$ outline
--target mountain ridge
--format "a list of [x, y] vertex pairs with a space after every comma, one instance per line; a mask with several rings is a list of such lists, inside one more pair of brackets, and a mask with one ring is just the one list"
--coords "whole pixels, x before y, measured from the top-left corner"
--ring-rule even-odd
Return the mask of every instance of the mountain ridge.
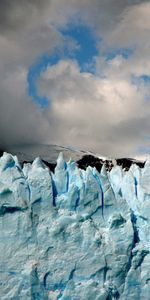
[[[115, 164], [120, 165], [127, 170], [129, 169], [133, 162], [142, 168], [144, 167], [144, 165], [145, 161], [136, 159], [134, 158], [110, 158], [102, 156], [99, 155], [89, 151], [80, 150], [70, 146], [66, 147], [67, 146], [51, 145], [18, 145], [14, 146], [10, 146], [5, 150], [7, 151], [18, 157], [19, 161], [21, 164], [30, 162], [31, 163], [33, 162], [35, 158], [39, 156], [48, 167], [53, 171], [56, 166], [56, 161], [59, 154], [59, 152], [63, 152], [64, 157], [67, 161], [71, 158], [75, 160], [80, 168], [84, 169], [89, 165], [93, 167], [96, 167], [98, 171], [100, 171], [102, 167], [103, 163], [104, 165], [105, 163], [107, 170], [112, 170], [111, 169]], [[2, 156], [3, 152], [1, 152]]]

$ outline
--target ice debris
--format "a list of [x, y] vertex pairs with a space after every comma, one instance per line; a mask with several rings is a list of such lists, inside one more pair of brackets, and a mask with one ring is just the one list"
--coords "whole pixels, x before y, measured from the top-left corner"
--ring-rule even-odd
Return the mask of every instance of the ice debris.
[[122, 170], [121, 166], [116, 166], [108, 173], [104, 165], [100, 173], [95, 168], [89, 167], [85, 170], [79, 169], [74, 161], [65, 162], [61, 153], [58, 158], [54, 174], [47, 168], [38, 157], [32, 164], [25, 164], [22, 170], [17, 159], [10, 154], [4, 153], [0, 160], [0, 296], [1, 300], [86, 300], [106, 300], [110, 299], [133, 300], [150, 300], [150, 171], [150, 161], [146, 162], [145, 167], [141, 169], [133, 164], [128, 171]]

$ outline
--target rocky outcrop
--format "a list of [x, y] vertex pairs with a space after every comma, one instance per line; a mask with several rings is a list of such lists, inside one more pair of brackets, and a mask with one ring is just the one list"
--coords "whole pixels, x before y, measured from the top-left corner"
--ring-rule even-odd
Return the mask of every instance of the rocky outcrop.
[[148, 160], [143, 169], [133, 164], [128, 171], [123, 170], [121, 166], [116, 166], [108, 173], [104, 165], [99, 173], [95, 168], [89, 167], [85, 170], [79, 169], [74, 161], [65, 162], [61, 153], [59, 156], [54, 174], [49, 169], [38, 157], [32, 164], [25, 164], [22, 169], [17, 158], [5, 152], [0, 161], [0, 272], [1, 300], [9, 300], [43, 300], [54, 299], [65, 300], [109, 300], [114, 299], [129, 300], [148, 300], [150, 288], [150, 274], [149, 270], [150, 260], [150, 184], [150, 164]]
[[103, 165], [105, 164], [107, 171], [109, 171], [116, 165], [117, 165], [121, 166], [124, 170], [128, 171], [133, 163], [140, 167], [141, 168], [143, 168], [145, 164], [145, 162], [130, 158], [118, 158], [113, 160], [111, 159], [103, 159], [93, 155], [83, 155], [81, 159], [77, 160], [77, 164], [79, 168], [86, 170], [87, 167], [89, 166], [94, 167], [100, 172]]

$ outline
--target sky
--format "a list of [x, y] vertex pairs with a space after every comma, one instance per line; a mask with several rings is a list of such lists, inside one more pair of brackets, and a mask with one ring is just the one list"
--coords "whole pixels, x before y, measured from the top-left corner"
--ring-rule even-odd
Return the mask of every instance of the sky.
[[119, 157], [127, 157], [144, 156], [150, 153], [150, 17], [150, 1], [129, 0], [31, 0], [0, 0], [0, 147], [4, 148], [9, 145], [38, 144], [54, 144], [70, 146], [80, 149], [92, 151], [104, 156]]

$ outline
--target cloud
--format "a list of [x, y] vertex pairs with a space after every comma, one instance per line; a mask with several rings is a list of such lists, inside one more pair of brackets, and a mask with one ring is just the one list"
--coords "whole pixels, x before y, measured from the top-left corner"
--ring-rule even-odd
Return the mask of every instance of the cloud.
[[[18, 0], [1, 0], [0, 5], [0, 138], [0, 145], [27, 143], [48, 143], [69, 144], [98, 152], [104, 155], [119, 156], [129, 156], [137, 154], [141, 145], [149, 145], [148, 139], [150, 126], [150, 111], [148, 99], [150, 87], [142, 81], [137, 84], [133, 81], [134, 76], [150, 75], [150, 65], [149, 42], [150, 24], [149, 19], [150, 5], [149, 1], [107, 0], [79, 0], [24, 1]], [[42, 108], [33, 102], [28, 93], [27, 75], [31, 66], [35, 64], [41, 56], [47, 54], [51, 55], [56, 47], [63, 49], [65, 41], [60, 28], [68, 28], [69, 24], [84, 24], [91, 27], [97, 38], [97, 45], [99, 52], [95, 61], [95, 75], [87, 72], [81, 72], [80, 67], [75, 59], [63, 59], [53, 66], [48, 65], [46, 70], [41, 70], [37, 79], [37, 87], [39, 94], [47, 96], [50, 101], [48, 108]], [[118, 49], [132, 50], [132, 54], [127, 57]], [[108, 51], [115, 53], [110, 59], [106, 59]]]
[[50, 0], [41, 0], [43, 1], [35, 0], [12, 0], [14, 1], [8, 0], [1, 0], [0, 3], [0, 32], [3, 34], [13, 33], [14, 34], [22, 29], [24, 29], [24, 26], [30, 26], [31, 23], [38, 23], [41, 15], [43, 15], [44, 11], [48, 6], [50, 4]]
[[149, 104], [144, 102], [143, 93], [143, 89], [139, 90], [137, 86], [133, 84], [127, 79], [109, 78], [102, 79], [91, 74], [87, 73], [81, 73], [77, 63], [70, 61], [62, 61], [55, 66], [49, 68], [43, 75], [39, 83], [40, 91], [46, 93], [47, 97], [51, 99], [51, 104], [50, 109], [46, 112], [47, 119], [51, 119], [53, 128], [52, 133], [52, 138], [63, 143], [67, 143], [95, 151], [104, 155], [115, 156], [122, 156], [135, 155], [139, 144], [143, 144], [147, 135], [149, 134], [150, 124], [149, 117], [150, 111]]
[[49, 125], [44, 117], [43, 119], [42, 113], [32, 102], [27, 96], [25, 82], [26, 84], [26, 71], [22, 69], [22, 70], [10, 74], [2, 80], [0, 85], [1, 91], [0, 102], [1, 106], [0, 115], [0, 127], [1, 131], [0, 140], [0, 145], [3, 147], [10, 144], [27, 143], [38, 143], [39, 139], [42, 141], [44, 140], [43, 132], [48, 133]]
[[27, 77], [29, 66], [40, 56], [44, 53], [47, 52], [51, 53], [58, 44], [61, 46], [62, 40], [60, 35], [54, 27], [50, 26], [45, 16], [46, 8], [49, 8], [50, 1], [42, 1], [42, 8], [41, 5], [41, 1], [0, 1], [0, 22], [1, 22], [0, 27], [0, 145], [4, 147], [9, 144], [37, 142], [42, 142], [44, 135], [48, 135], [47, 126], [49, 130], [49, 124], [44, 117], [43, 112], [40, 107], [34, 104], [28, 94]]

